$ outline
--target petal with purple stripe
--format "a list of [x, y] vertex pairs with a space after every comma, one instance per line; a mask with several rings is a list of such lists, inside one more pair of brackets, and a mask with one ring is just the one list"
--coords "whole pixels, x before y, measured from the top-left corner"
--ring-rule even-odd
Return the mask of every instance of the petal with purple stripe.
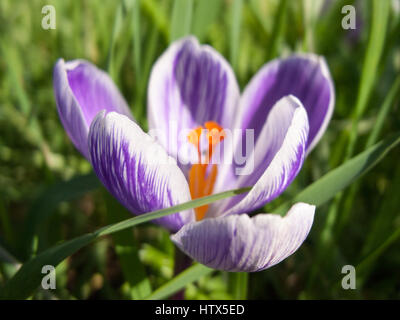
[[110, 77], [103, 71], [99, 69], [89, 62], [82, 60], [74, 60], [65, 63], [63, 59], [59, 59], [54, 68], [54, 78], [53, 80], [56, 103], [61, 121], [70, 138], [78, 150], [87, 158], [89, 158], [87, 143], [87, 137], [91, 122], [98, 112], [104, 109], [108, 112], [113, 111], [123, 114], [133, 119], [129, 109], [124, 99]]
[[315, 210], [315, 206], [303, 203], [296, 203], [284, 217], [274, 214], [260, 214], [251, 218], [246, 214], [206, 219], [186, 225], [174, 235], [170, 237], [180, 249], [196, 261], [212, 268], [229, 271], [249, 272], [260, 271], [277, 264], [295, 252], [305, 240], [312, 226]]
[[[191, 200], [188, 184], [182, 172], [178, 167], [175, 160], [168, 156], [163, 148], [152, 138], [141, 130], [138, 125], [125, 116], [114, 112], [109, 113], [101, 112], [92, 122], [89, 133], [89, 148], [91, 161], [95, 172], [107, 189], [126, 207], [133, 213], [140, 214], [176, 205]], [[173, 231], [179, 230], [184, 224], [194, 220], [194, 214], [191, 210], [163, 217], [155, 221], [159, 223]]]
[[278, 101], [269, 114], [268, 118], [261, 131], [252, 153], [249, 156], [243, 168], [234, 168], [234, 170], [240, 170], [240, 175], [237, 179], [235, 188], [253, 186], [249, 193], [244, 195], [239, 195], [220, 203], [213, 211], [210, 211], [209, 216], [227, 215], [246, 212], [250, 212], [261, 207], [281, 194], [294, 179], [300, 170], [305, 157], [309, 126], [306, 112], [300, 101], [296, 98], [292, 96], [287, 96]]
[[230, 66], [222, 56], [211, 47], [207, 45], [200, 45], [195, 37], [187, 37], [173, 43], [158, 60], [153, 67], [150, 78], [148, 93], [148, 114], [149, 126], [153, 135], [156, 134], [159, 141], [170, 154], [174, 156], [178, 155], [185, 163], [197, 158], [197, 151], [187, 140], [186, 136], [181, 137], [182, 132], [194, 129], [208, 121], [214, 121], [224, 128], [232, 128], [239, 99], [239, 89], [233, 72]]
[[257, 139], [267, 118], [269, 113], [276, 102], [284, 96], [291, 95], [296, 96], [301, 102], [307, 111], [310, 126], [309, 137], [307, 145], [307, 152], [309, 152], [316, 144], [326, 129], [333, 112], [335, 96], [333, 82], [330, 75], [329, 69], [323, 57], [312, 54], [297, 54], [288, 58], [274, 60], [262, 67], [258, 73], [254, 76], [245, 89], [241, 98], [240, 107], [241, 114], [239, 115], [241, 128], [254, 128], [256, 140]]

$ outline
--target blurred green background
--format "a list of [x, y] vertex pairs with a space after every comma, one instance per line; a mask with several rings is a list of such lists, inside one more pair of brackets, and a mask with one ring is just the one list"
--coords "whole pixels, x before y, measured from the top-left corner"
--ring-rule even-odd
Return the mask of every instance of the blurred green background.
[[[69, 239], [130, 216], [105, 190], [93, 175], [90, 164], [77, 152], [69, 140], [58, 118], [52, 87], [52, 70], [57, 58], [71, 59], [84, 58], [108, 71], [122, 92], [138, 122], [146, 129], [146, 99], [148, 78], [152, 65], [171, 41], [187, 34], [195, 34], [201, 42], [210, 44], [225, 56], [232, 65], [242, 89], [261, 66], [271, 59], [297, 51], [312, 52], [325, 56], [335, 82], [336, 104], [333, 118], [322, 140], [306, 160], [303, 170], [284, 195], [259, 212], [269, 212], [330, 170], [377, 141], [400, 128], [399, 91], [400, 49], [400, 0], [325, 1], [321, 0], [139, 0], [114, 1], [96, 0], [76, 1], [54, 0], [1, 0], [0, 5], [0, 287], [14, 274], [18, 265], [62, 240]], [[224, 299], [237, 298], [260, 299], [337, 299], [348, 298], [369, 299], [400, 298], [400, 151], [397, 147], [370, 172], [327, 204], [317, 208], [315, 223], [307, 240], [298, 252], [273, 268], [244, 277], [245, 290], [238, 296], [231, 284], [232, 276], [224, 272], [213, 272], [188, 285], [185, 291], [186, 299]], [[57, 267], [57, 289], [51, 291], [37, 290], [32, 299], [129, 299], [144, 298], [173, 277], [175, 249], [164, 229], [150, 223], [103, 239], [71, 256]], [[357, 290], [345, 290], [341, 287], [342, 267], [347, 264], [356, 266]], [[357, 30], [343, 30], [341, 7], [350, 3], [356, 7]], [[56, 8], [56, 29], [43, 30], [42, 25], [42, 7], [49, 4]]]

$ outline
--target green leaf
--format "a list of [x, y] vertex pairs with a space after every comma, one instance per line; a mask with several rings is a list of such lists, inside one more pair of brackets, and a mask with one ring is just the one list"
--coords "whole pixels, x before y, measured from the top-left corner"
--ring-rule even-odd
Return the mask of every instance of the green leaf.
[[232, 66], [235, 71], [237, 71], [238, 58], [239, 54], [239, 46], [241, 22], [242, 10], [243, 4], [243, 0], [233, 0], [232, 9], [231, 25], [230, 44], [230, 61]]
[[363, 276], [361, 277], [360, 282], [362, 283], [369, 271], [373, 264], [384, 252], [391, 245], [399, 239], [400, 239], [400, 228], [397, 228], [379, 247], [374, 250], [369, 254], [357, 265], [356, 269], [359, 274]]
[[4, 277], [2, 278], [8, 279], [12, 277], [17, 271], [20, 267], [21, 265], [17, 259], [3, 247], [1, 241], [0, 242], [0, 286], [1, 288], [2, 276]]
[[364, 241], [362, 251], [361, 249], [360, 255], [364, 257], [387, 239], [388, 235], [392, 233], [397, 224], [396, 219], [398, 219], [399, 213], [398, 208], [400, 208], [400, 197], [394, 196], [390, 190], [400, 190], [400, 167], [396, 167], [393, 171], [389, 184], [386, 188], [389, 192], [385, 192], [382, 196], [379, 203], [379, 207], [373, 215], [371, 216], [372, 222]]
[[15, 276], [8, 281], [0, 294], [1, 299], [27, 299], [39, 285], [43, 275], [41, 272], [44, 265], [51, 265], [55, 267], [67, 257], [71, 255], [83, 247], [89, 244], [97, 237], [96, 233], [84, 235], [51, 248], [38, 255], [23, 265], [15, 275]]
[[123, 0], [121, 0], [119, 4], [115, 13], [114, 25], [113, 26], [110, 42], [107, 59], [107, 71], [114, 80], [116, 75], [115, 76], [114, 65], [113, 65], [115, 46], [117, 41], [118, 35], [119, 34], [122, 27], [124, 11], [124, 5]]
[[[159, 275], [168, 280], [172, 278], [174, 274], [174, 266], [177, 262], [174, 258], [172, 254], [165, 248], [158, 248], [148, 243], [144, 243], [140, 250], [139, 255], [141, 260], [143, 264], [148, 266]], [[160, 230], [160, 242], [163, 242], [162, 246], [168, 246], [172, 247], [172, 250], [175, 250], [174, 245], [169, 238], [170, 234]], [[152, 293], [149, 292], [146, 297]]]
[[145, 299], [150, 300], [155, 300], [164, 299], [170, 296], [184, 288], [187, 285], [214, 271], [214, 270], [203, 265], [199, 264], [195, 264], [182, 272], [162, 286], [156, 290], [149, 296]]
[[193, 0], [175, 0], [174, 3], [172, 13], [172, 18], [170, 36], [170, 42], [174, 41], [180, 38], [189, 34], [191, 29], [192, 14], [193, 8]]
[[378, 69], [379, 63], [384, 47], [388, 19], [390, 11], [390, 1], [374, 0], [372, 2], [372, 23], [371, 30], [362, 72], [359, 89], [355, 111], [353, 115], [353, 121], [346, 153], [346, 159], [350, 158], [356, 145], [358, 126], [359, 120], [365, 111], [370, 96], [374, 85]]
[[132, 17], [133, 39], [133, 47], [135, 74], [136, 79], [137, 83], [140, 83], [141, 71], [141, 47], [140, 24], [140, 0], [135, 0], [133, 5], [132, 12]]
[[[115, 249], [120, 262], [122, 271], [125, 279], [129, 287], [128, 289], [131, 299], [142, 299], [151, 294], [151, 285], [146, 273], [145, 269], [139, 258], [139, 252], [137, 240], [130, 229], [126, 229], [112, 235], [113, 241], [115, 245]], [[119, 204], [117, 200], [105, 191], [105, 195], [107, 208], [107, 212], [112, 213], [113, 214], [107, 214], [108, 223], [115, 223], [125, 219], [131, 215], [126, 209]]]
[[279, 47], [282, 41], [283, 37], [284, 29], [286, 25], [287, 2], [287, 0], [280, 0], [279, 4], [275, 18], [273, 29], [271, 34], [270, 47], [268, 56], [269, 60], [277, 56], [277, 55], [279, 51]]
[[[111, 36], [107, 59], [107, 71], [112, 79], [117, 82], [119, 74], [130, 47], [130, 42], [125, 39], [131, 39], [131, 32], [139, 32], [137, 26], [133, 24], [137, 21], [133, 19], [129, 19], [132, 15], [135, 19], [135, 12], [137, 15], [138, 6], [135, 2], [137, 0], [121, 0], [116, 10], [114, 23]], [[136, 47], [137, 43], [134, 42], [135, 48], [135, 56], [137, 53]], [[133, 36], [131, 40], [135, 40]]]
[[159, 2], [154, 0], [146, 0], [141, 2], [141, 7], [145, 14], [149, 16], [152, 25], [156, 27], [159, 33], [163, 36], [164, 40], [168, 42], [168, 39], [170, 39], [169, 20]]
[[16, 101], [19, 103], [15, 107], [21, 111], [25, 115], [29, 115], [31, 111], [32, 107], [28, 96], [23, 86], [23, 73], [24, 67], [22, 63], [23, 60], [19, 57], [19, 54], [15, 46], [11, 46], [7, 45], [5, 39], [0, 42], [0, 52], [2, 57], [7, 63], [6, 65], [7, 69], [3, 71], [3, 73], [8, 72], [8, 80], [12, 83], [13, 87], [13, 93], [16, 97]]
[[376, 142], [385, 122], [386, 119], [392, 106], [394, 107], [394, 100], [399, 93], [400, 89], [400, 76], [398, 76], [393, 84], [380, 109], [375, 123], [371, 132], [368, 138], [367, 145], [365, 146], [369, 147]]
[[[139, 300], [146, 298], [152, 292], [150, 280], [148, 278], [144, 267], [139, 258], [139, 251], [137, 243], [132, 237], [125, 236], [128, 230], [124, 230], [112, 236], [116, 245], [116, 251], [119, 258], [124, 276], [129, 286], [130, 299]], [[132, 242], [127, 243], [128, 239]]]
[[[396, 80], [393, 84], [381, 107], [380, 107], [378, 115], [372, 130], [369, 136], [366, 144], [366, 148], [371, 147], [377, 140], [382, 129], [391, 107], [395, 105], [394, 100], [398, 94], [400, 89], [400, 76], [398, 76]], [[337, 202], [336, 208], [333, 210], [337, 210], [338, 205], [342, 202], [345, 203], [343, 204], [339, 222], [338, 223], [338, 228], [340, 234], [341, 229], [346, 225], [349, 220], [351, 213], [353, 210], [353, 203], [356, 197], [355, 197], [359, 189], [360, 184], [353, 184], [349, 191], [345, 195], [341, 195], [336, 202]], [[381, 211], [382, 214], [390, 214], [391, 211]]]
[[31, 256], [33, 239], [37, 233], [39, 227], [55, 210], [61, 202], [71, 200], [81, 196], [100, 187], [100, 182], [94, 173], [78, 176], [71, 179], [71, 180], [59, 182], [45, 189], [35, 201], [29, 211], [26, 218], [25, 229], [20, 238], [19, 249], [25, 259]]
[[303, 50], [308, 51], [316, 51], [314, 43], [315, 43], [315, 37], [314, 33], [315, 33], [317, 19], [320, 13], [322, 5], [323, 5], [323, 1], [317, 0], [305, 0], [296, 3], [302, 3], [302, 15], [304, 27], [304, 32], [305, 32], [303, 40]]
[[[6, 212], [6, 207], [2, 195], [0, 195], [0, 233], [5, 241], [10, 243], [14, 243], [16, 236], [13, 231], [14, 231], [12, 227], [10, 219], [10, 215]], [[0, 239], [1, 241], [1, 236]]]
[[219, 0], [207, 1], [201, 0], [197, 2], [196, 7], [194, 11], [192, 33], [197, 36], [197, 38], [201, 41], [207, 32], [210, 26], [216, 19], [221, 10], [223, 1]]
[[17, 260], [4, 248], [0, 245], [0, 262], [8, 263], [17, 265], [18, 264], [19, 264]]
[[234, 300], [243, 300], [247, 299], [248, 286], [248, 282], [249, 274], [245, 272], [237, 272], [233, 273], [228, 273], [229, 279], [230, 292]]
[[137, 92], [135, 100], [135, 104], [134, 113], [136, 119], [141, 122], [142, 127], [145, 131], [146, 127], [146, 119], [143, 115], [145, 112], [145, 105], [147, 84], [149, 79], [150, 72], [157, 53], [157, 46], [159, 42], [159, 33], [157, 28], [153, 26], [151, 31], [147, 36], [144, 51], [146, 52], [145, 56], [141, 61], [141, 69], [140, 82], [137, 78]]
[[108, 235], [164, 216], [209, 204], [213, 202], [234, 196], [243, 193], [247, 192], [252, 188], [248, 187], [235, 190], [232, 190], [193, 200], [186, 203], [144, 214], [110, 225], [104, 227], [92, 233], [86, 234], [74, 239], [65, 242], [46, 250], [29, 261], [24, 264], [14, 277], [7, 282], [2, 293], [0, 295], [1, 298], [14, 299], [23, 299], [28, 297], [38, 286], [42, 278], [41, 270], [44, 265], [51, 265], [55, 267], [66, 258], [85, 246], [102, 236]]
[[[400, 133], [398, 133], [385, 139], [356, 156], [337, 168], [331, 171], [309, 186], [297, 195], [291, 202], [304, 202], [316, 205], [317, 206], [321, 205], [335, 196], [337, 193], [345, 188], [354, 181], [372, 168], [384, 158], [388, 152], [400, 143]], [[287, 202], [278, 207], [274, 212], [285, 213], [291, 204]]]

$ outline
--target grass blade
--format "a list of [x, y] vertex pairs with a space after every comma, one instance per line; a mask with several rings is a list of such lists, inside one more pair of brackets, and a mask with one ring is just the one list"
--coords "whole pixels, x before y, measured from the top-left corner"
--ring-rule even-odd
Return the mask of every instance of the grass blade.
[[[370, 147], [376, 142], [383, 127], [385, 119], [386, 119], [389, 113], [390, 109], [394, 104], [394, 100], [399, 93], [400, 85], [400, 75], [394, 83], [389, 93], [386, 97], [380, 109], [374, 126], [369, 136], [367, 141], [366, 148]], [[342, 203], [344, 203], [337, 229], [339, 234], [341, 230], [346, 224], [349, 220], [352, 210], [353, 206], [353, 202], [357, 193], [359, 189], [360, 184], [354, 184], [344, 198]], [[341, 197], [336, 201], [339, 203], [342, 197]]]
[[192, 33], [201, 41], [206, 34], [208, 30], [210, 25], [215, 21], [219, 14], [221, 10], [223, 1], [219, 0], [207, 1], [201, 0], [197, 2], [196, 8], [194, 11]]
[[[372, 168], [384, 158], [388, 152], [400, 143], [400, 133], [398, 133], [385, 139], [356, 156], [337, 168], [331, 171], [309, 186], [297, 195], [291, 202], [305, 202], [318, 206], [323, 204], [327, 201], [334, 197], [337, 193], [345, 188], [354, 181]], [[275, 210], [275, 212], [282, 213], [286, 212], [290, 205], [289, 203], [284, 203]]]
[[378, 66], [383, 50], [385, 41], [387, 25], [390, 9], [390, 1], [373, 0], [372, 5], [372, 23], [369, 41], [363, 67], [357, 100], [354, 114], [353, 115], [353, 121], [349, 139], [348, 147], [347, 147], [345, 159], [350, 158], [353, 153], [357, 139], [358, 123], [365, 110], [375, 82]]
[[117, 8], [115, 15], [114, 23], [111, 36], [110, 42], [107, 59], [107, 72], [110, 74], [111, 78], [115, 79], [115, 74], [113, 62], [114, 58], [114, 54], [115, 46], [117, 41], [118, 35], [121, 29], [123, 20], [123, 0], [121, 0]]
[[174, 3], [172, 13], [172, 20], [170, 30], [171, 28], [170, 35], [170, 43], [180, 38], [189, 34], [191, 29], [192, 16], [193, 6], [193, 0], [175, 0]]
[[145, 299], [150, 300], [154, 300], [165, 299], [184, 288], [186, 285], [198, 280], [202, 277], [209, 274], [214, 271], [214, 270], [203, 265], [199, 264], [195, 264], [182, 272], [162, 286], [156, 290], [149, 296]]
[[70, 180], [57, 183], [45, 189], [35, 201], [29, 211], [26, 219], [25, 230], [18, 245], [19, 251], [23, 253], [23, 258], [28, 259], [31, 255], [32, 245], [31, 245], [40, 225], [52, 214], [61, 202], [72, 200], [100, 187], [100, 181], [92, 172], [91, 174], [85, 175], [77, 176]]
[[141, 7], [144, 13], [150, 18], [152, 25], [154, 25], [162, 36], [166, 43], [170, 38], [169, 21], [169, 17], [168, 17], [163, 13], [165, 12], [158, 7], [161, 5], [154, 0], [147, 0], [145, 1], [141, 1]]
[[285, 26], [286, 24], [287, 2], [287, 0], [283, 0], [279, 2], [279, 4], [276, 15], [273, 28], [271, 35], [270, 46], [268, 57], [268, 61], [276, 57], [278, 53], [279, 49], [279, 46], [282, 40]]
[[133, 47], [135, 74], [137, 83], [140, 83], [141, 71], [141, 49], [140, 16], [140, 0], [135, 0], [132, 10], [132, 17], [133, 39]]
[[134, 113], [135, 117], [141, 124], [146, 131], [147, 127], [147, 121], [144, 116], [145, 112], [145, 102], [147, 85], [152, 65], [156, 57], [157, 50], [157, 46], [159, 41], [159, 33], [157, 28], [153, 27], [153, 28], [146, 42], [145, 50], [146, 54], [142, 62], [143, 66], [141, 68], [142, 71], [141, 76], [141, 81], [137, 80], [138, 81], [137, 92], [135, 103]]
[[389, 113], [390, 109], [394, 104], [395, 103], [393, 103], [400, 90], [400, 76], [398, 76], [388, 94], [382, 106], [379, 111], [375, 124], [369, 137], [367, 142], [366, 147], [368, 147], [372, 146], [376, 142], [384, 124], [384, 122]]
[[230, 291], [234, 300], [243, 300], [247, 299], [248, 286], [248, 282], [249, 274], [245, 272], [236, 272], [234, 273], [229, 273], [229, 283]]
[[25, 299], [37, 288], [40, 283], [42, 277], [41, 270], [44, 265], [51, 265], [55, 267], [66, 258], [85, 246], [91, 243], [99, 237], [115, 233], [155, 219], [171, 214], [189, 209], [198, 207], [243, 193], [247, 192], [252, 188], [241, 188], [243, 189], [232, 190], [193, 200], [186, 203], [167, 208], [138, 216], [110, 225], [104, 227], [92, 233], [89, 233], [65, 242], [46, 250], [29, 261], [25, 263], [12, 279], [6, 283], [4, 290], [0, 293], [0, 298], [13, 299]]
[[[136, 239], [131, 229], [127, 229], [112, 235], [113, 241], [115, 245], [115, 249], [119, 260], [124, 277], [129, 286], [130, 299], [143, 299], [151, 294], [151, 285], [146, 273], [145, 269], [139, 258], [139, 251]], [[132, 215], [115, 200], [109, 193], [105, 191], [106, 204], [107, 206], [107, 211], [114, 213], [106, 215], [110, 224], [123, 220]]]
[[55, 267], [66, 258], [85, 246], [91, 243], [98, 236], [94, 233], [84, 235], [51, 248], [38, 255], [23, 265], [15, 275], [15, 276], [8, 281], [0, 293], [0, 299], [27, 299], [39, 285], [42, 277], [43, 276], [41, 272], [43, 266], [47, 265], [51, 265]]
[[[363, 249], [361, 251], [361, 255], [365, 256], [375, 248], [386, 239], [387, 235], [392, 232], [396, 225], [396, 219], [398, 216], [398, 209], [400, 206], [400, 198], [395, 196], [394, 197], [392, 193], [388, 192], [384, 194], [384, 195], [380, 203], [381, 204], [377, 214], [374, 216], [373, 221], [367, 235], [363, 245]], [[393, 175], [393, 179], [390, 183], [388, 190], [399, 190], [400, 186], [400, 166], [394, 170]]]
[[239, 45], [240, 31], [242, 10], [243, 4], [243, 0], [233, 0], [232, 16], [231, 25], [230, 48], [230, 61], [233, 68], [236, 72], [238, 67]]
[[392, 244], [400, 239], [400, 228], [399, 228], [393, 232], [381, 245], [369, 254], [357, 265], [356, 269], [358, 273], [359, 277], [358, 281], [357, 281], [359, 286], [362, 286], [368, 274], [373, 266], [373, 264], [388, 248]]

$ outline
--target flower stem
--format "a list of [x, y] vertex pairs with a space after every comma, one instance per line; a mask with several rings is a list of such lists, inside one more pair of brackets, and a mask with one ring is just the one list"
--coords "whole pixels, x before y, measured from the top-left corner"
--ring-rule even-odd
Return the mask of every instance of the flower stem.
[[248, 285], [248, 273], [244, 272], [235, 272], [233, 273], [229, 273], [229, 278], [228, 282], [229, 286], [229, 290], [232, 295], [233, 300], [243, 300], [247, 299]]
[[[192, 264], [192, 260], [180, 250], [177, 248], [175, 248], [175, 252], [174, 271], [174, 276], [176, 276], [186, 269]], [[184, 295], [185, 289], [182, 289], [174, 294], [171, 298], [171, 300], [184, 300]]]

